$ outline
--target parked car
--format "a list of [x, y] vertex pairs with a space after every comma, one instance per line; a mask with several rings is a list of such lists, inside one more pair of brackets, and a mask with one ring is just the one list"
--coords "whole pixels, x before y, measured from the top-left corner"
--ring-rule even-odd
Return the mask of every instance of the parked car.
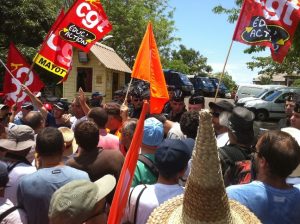
[[244, 106], [246, 102], [250, 102], [249, 101], [262, 99], [263, 100], [267, 97], [272, 94], [277, 90], [282, 89], [280, 88], [285, 88], [287, 87], [276, 86], [274, 87], [270, 87], [270, 89], [266, 89], [256, 97], [245, 97], [241, 99], [239, 99], [236, 103], [237, 106]]
[[235, 96], [235, 103], [239, 102], [237, 101], [239, 100], [246, 97], [257, 97], [262, 93], [274, 87], [286, 87], [282, 85], [265, 85], [247, 84], [242, 84], [240, 85], [239, 86], [237, 92]]
[[300, 94], [300, 88], [294, 87], [285, 87], [287, 88], [282, 88], [274, 91], [272, 94], [268, 96], [264, 99], [252, 100], [245, 103], [244, 106], [245, 107], [255, 113], [257, 119], [263, 121], [268, 119], [269, 118], [274, 118], [279, 119], [285, 117], [285, 108], [284, 110], [285, 102], [285, 98], [292, 93], [295, 93]]
[[[222, 97], [224, 98], [227, 92], [228, 94], [229, 92], [229, 90], [228, 89], [223, 82], [221, 82], [218, 92], [218, 96]], [[210, 79], [212, 83], [215, 88], [216, 92], [219, 84], [219, 79], [217, 78], [212, 77], [208, 78]]]
[[211, 80], [207, 77], [193, 76], [195, 77], [191, 77], [190, 79], [194, 87], [196, 93], [199, 93], [200, 95], [207, 96], [214, 96], [215, 90], [215, 88], [211, 82]]
[[167, 85], [171, 85], [175, 86], [176, 89], [180, 89], [186, 96], [191, 95], [194, 93], [194, 89], [193, 85], [188, 78], [187, 75], [173, 70], [167, 69], [165, 69], [164, 72], [165, 80]]

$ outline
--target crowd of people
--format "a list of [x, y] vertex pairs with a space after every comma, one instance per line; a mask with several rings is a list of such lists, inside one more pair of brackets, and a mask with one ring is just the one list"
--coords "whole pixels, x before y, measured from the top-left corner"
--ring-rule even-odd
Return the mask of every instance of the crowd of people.
[[[278, 130], [266, 130], [257, 134], [254, 130], [255, 114], [245, 108], [237, 106], [226, 100], [208, 103], [209, 108], [205, 108], [205, 98], [198, 94], [190, 95], [186, 106], [185, 96], [181, 90], [168, 86], [170, 99], [164, 106], [160, 114], [147, 114], [144, 123], [143, 138], [126, 208], [123, 215], [122, 223], [234, 223], [300, 223], [300, 145], [300, 98], [293, 94], [286, 99], [286, 118], [279, 121]], [[136, 85], [130, 90], [127, 99], [125, 90], [116, 91], [112, 102], [102, 102], [106, 95], [95, 91], [89, 99], [81, 89], [71, 103], [61, 99], [50, 105], [43, 103], [39, 96], [35, 95], [23, 84], [21, 89], [30, 97], [30, 102], [25, 102], [19, 107], [0, 104], [0, 223], [60, 224], [71, 223], [106, 223], [107, 217], [124, 161], [130, 146], [142, 108], [144, 100], [149, 100], [149, 91], [142, 85]], [[245, 175], [238, 168], [243, 167], [247, 171]]]

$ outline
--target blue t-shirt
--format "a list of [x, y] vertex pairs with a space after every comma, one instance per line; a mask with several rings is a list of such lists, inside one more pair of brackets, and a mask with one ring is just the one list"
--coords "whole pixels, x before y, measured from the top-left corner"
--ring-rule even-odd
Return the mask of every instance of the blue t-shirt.
[[78, 179], [90, 180], [88, 175], [86, 172], [67, 166], [59, 166], [61, 167], [42, 168], [31, 174], [23, 176], [19, 184], [17, 193], [18, 201], [19, 205], [23, 206], [26, 212], [29, 224], [45, 224], [49, 223], [48, 216], [48, 212], [51, 198], [53, 193], [58, 189], [69, 182], [73, 180], [80, 180]]
[[250, 183], [242, 185], [233, 185], [226, 188], [227, 194], [229, 198], [237, 201], [244, 205], [249, 209], [260, 219], [262, 223], [267, 224], [289, 224], [300, 223], [300, 190], [294, 187], [290, 189], [284, 190], [274, 188], [259, 181], [254, 181]]

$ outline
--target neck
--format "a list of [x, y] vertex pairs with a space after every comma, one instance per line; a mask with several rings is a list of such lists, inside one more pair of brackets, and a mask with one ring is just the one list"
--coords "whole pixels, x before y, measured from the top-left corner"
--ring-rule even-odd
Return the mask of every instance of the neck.
[[98, 152], [99, 150], [96, 146], [95, 148], [88, 150], [88, 151], [84, 149], [81, 147], [80, 146], [79, 155], [84, 155], [89, 154], [94, 152]]
[[40, 162], [39, 160], [40, 166], [40, 168], [48, 168], [58, 166], [62, 166], [65, 164], [62, 161], [62, 157], [60, 156], [40, 156]]
[[141, 153], [144, 154], [154, 154], [156, 150], [157, 147], [146, 146], [142, 145], [141, 149]]
[[257, 180], [258, 180], [268, 185], [277, 189], [288, 189], [292, 188], [292, 186], [286, 183], [286, 178], [283, 178], [272, 175], [263, 175], [258, 173]]
[[159, 176], [157, 182], [158, 183], [168, 185], [173, 185], [178, 184], [179, 180], [178, 178], [174, 178], [168, 179], [165, 178], [160, 175]]

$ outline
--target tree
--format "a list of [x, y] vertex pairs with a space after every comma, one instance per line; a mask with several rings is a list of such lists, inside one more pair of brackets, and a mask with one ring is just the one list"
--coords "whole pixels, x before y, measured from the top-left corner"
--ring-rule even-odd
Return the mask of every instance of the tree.
[[[237, 89], [237, 85], [235, 81], [233, 80], [231, 75], [228, 74], [228, 72], [225, 72], [222, 78], [222, 84], [223, 82], [225, 86], [232, 92], [232, 91]], [[211, 76], [213, 77], [217, 77], [216, 78], [220, 79], [222, 72], [217, 72], [219, 73], [215, 73]]]
[[193, 49], [192, 48], [188, 49], [183, 45], [179, 45], [179, 50], [173, 50], [171, 53], [171, 58], [164, 63], [165, 67], [179, 71], [186, 74], [195, 75], [201, 73], [208, 73], [212, 71], [212, 67], [209, 65], [207, 65], [207, 58], [200, 54], [200, 52]]
[[[278, 62], [273, 61], [271, 57], [253, 57], [253, 61], [247, 63], [248, 69], [249, 67], [252, 71], [255, 67], [260, 69], [259, 74], [264, 74], [269, 76], [280, 73], [288, 73], [286, 74], [299, 73], [300, 71], [300, 27], [298, 26], [294, 37], [292, 46], [289, 51], [282, 64], [276, 63]], [[236, 7], [229, 9], [227, 9], [219, 5], [213, 8], [213, 12], [217, 14], [221, 14], [223, 13], [228, 15], [228, 22], [233, 23], [238, 19], [239, 12], [243, 1], [241, 0], [235, 0]], [[256, 46], [251, 46], [243, 52], [250, 54], [254, 52], [264, 51], [267, 48]]]

